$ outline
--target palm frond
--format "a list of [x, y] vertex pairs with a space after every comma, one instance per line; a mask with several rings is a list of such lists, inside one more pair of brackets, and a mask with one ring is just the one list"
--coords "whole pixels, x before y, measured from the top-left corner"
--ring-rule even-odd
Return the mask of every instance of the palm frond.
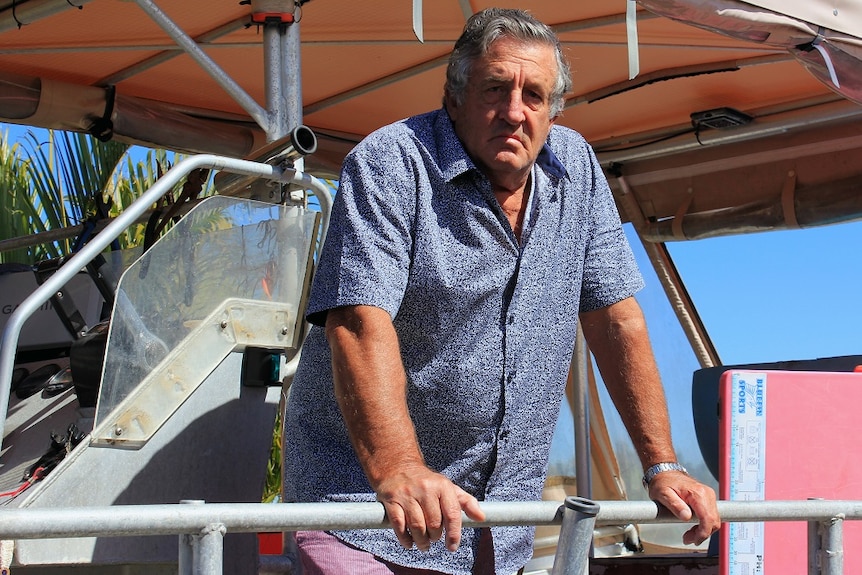
[[[29, 191], [28, 182], [18, 144], [10, 144], [8, 129], [0, 137], [0, 240], [15, 238], [27, 234], [32, 228], [33, 221], [36, 216], [35, 211], [29, 200]], [[33, 259], [26, 248], [20, 248], [0, 253], [0, 263], [32, 263]]]

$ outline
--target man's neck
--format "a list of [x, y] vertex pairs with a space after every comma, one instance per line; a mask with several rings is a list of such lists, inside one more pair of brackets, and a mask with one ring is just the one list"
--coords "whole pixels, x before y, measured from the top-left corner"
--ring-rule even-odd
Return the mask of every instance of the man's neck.
[[497, 186], [492, 183], [494, 194], [501, 208], [508, 220], [516, 237], [520, 240], [522, 230], [531, 188], [531, 173], [528, 173], [526, 180], [518, 187], [514, 189], [507, 189], [503, 187]]

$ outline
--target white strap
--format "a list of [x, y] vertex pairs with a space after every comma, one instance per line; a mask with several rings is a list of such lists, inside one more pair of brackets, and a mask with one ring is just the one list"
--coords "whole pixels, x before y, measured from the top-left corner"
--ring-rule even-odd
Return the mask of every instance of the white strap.
[[814, 48], [820, 53], [824, 60], [830, 76], [832, 82], [836, 88], [840, 89], [840, 86], [835, 69], [827, 50], [819, 43], [814, 44]]
[[628, 55], [629, 71], [628, 80], [634, 79], [639, 73], [639, 58], [638, 43], [637, 20], [637, 4], [636, 0], [627, 0], [626, 17], [626, 26]]
[[413, 9], [412, 13], [413, 21], [413, 31], [420, 43], [424, 43], [423, 18], [422, 0], [413, 0]]

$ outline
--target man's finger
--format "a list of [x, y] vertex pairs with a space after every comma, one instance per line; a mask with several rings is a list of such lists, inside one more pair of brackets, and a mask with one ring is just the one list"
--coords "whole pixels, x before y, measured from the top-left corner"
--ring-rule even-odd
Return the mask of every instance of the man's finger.
[[404, 513], [401, 507], [396, 504], [391, 504], [383, 501], [384, 507], [391, 526], [399, 542], [404, 548], [409, 549], [413, 548], [414, 542], [410, 534], [407, 529]]
[[485, 521], [485, 515], [481, 508], [477, 499], [462, 489], [458, 488], [458, 497], [460, 506], [469, 518], [475, 521]]
[[445, 494], [438, 496], [429, 490], [427, 497], [420, 502], [424, 513], [424, 519], [426, 534], [428, 538], [431, 542], [438, 541], [442, 536], [446, 521], [445, 517], [446, 511], [444, 507], [446, 499]]
[[708, 539], [711, 534], [704, 534], [702, 523], [692, 527], [683, 534], [683, 543], [688, 544], [699, 545]]
[[428, 551], [430, 544], [425, 517], [426, 512], [420, 504], [414, 500], [407, 504], [404, 509], [406, 526], [413, 543], [415, 543], [416, 547], [422, 551]]
[[463, 490], [453, 484], [453, 488], [441, 497], [440, 504], [442, 515], [443, 525], [446, 535], [445, 543], [448, 550], [453, 552], [457, 550], [460, 544], [462, 519], [461, 518], [462, 508], [461, 501]]

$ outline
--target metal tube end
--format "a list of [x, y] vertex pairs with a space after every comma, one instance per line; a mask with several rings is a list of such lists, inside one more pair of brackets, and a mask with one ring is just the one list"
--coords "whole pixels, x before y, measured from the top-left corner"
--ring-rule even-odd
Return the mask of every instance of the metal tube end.
[[600, 505], [589, 499], [581, 497], [574, 496], [565, 498], [565, 507], [574, 511], [585, 514], [585, 515], [596, 516], [600, 509]]

